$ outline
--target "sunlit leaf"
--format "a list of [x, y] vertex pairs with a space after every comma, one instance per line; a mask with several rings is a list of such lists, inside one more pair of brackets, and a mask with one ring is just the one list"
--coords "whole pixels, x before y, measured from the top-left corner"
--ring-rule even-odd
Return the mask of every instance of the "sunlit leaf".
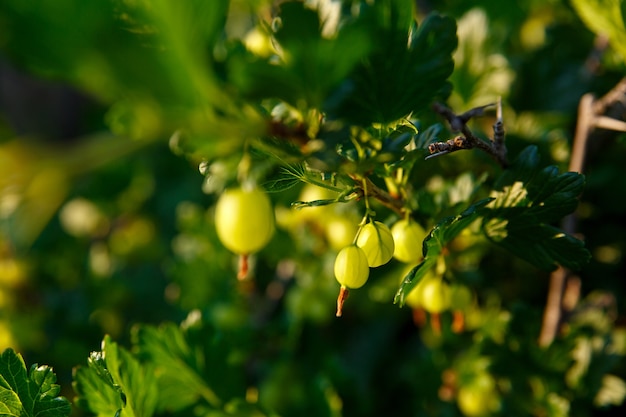
[[209, 406], [216, 407], [221, 405], [222, 401], [204, 379], [200, 373], [202, 364], [196, 362], [197, 358], [195, 348], [189, 345], [184, 335], [178, 327], [170, 323], [159, 327], [143, 326], [136, 328], [135, 338], [140, 354], [155, 364], [158, 377], [155, 382], [159, 388], [159, 398], [158, 405], [160, 409], [171, 411], [178, 411], [194, 404], [203, 399]]
[[59, 396], [60, 386], [56, 384], [56, 376], [51, 368], [45, 365], [39, 366], [35, 364], [27, 371], [24, 361], [21, 355], [11, 349], [7, 349], [0, 356], [0, 416], [41, 417], [62, 417], [70, 415], [70, 402], [63, 397]]
[[590, 256], [581, 241], [565, 233], [551, 224], [574, 210], [578, 203], [577, 199], [584, 185], [584, 176], [571, 172], [559, 174], [556, 167], [550, 166], [540, 170], [536, 146], [532, 146], [525, 149], [508, 170], [503, 173], [497, 182], [493, 193], [494, 201], [485, 208], [484, 213], [483, 229], [488, 237], [494, 242], [541, 269], [552, 270], [559, 264], [577, 270], [588, 261]]
[[102, 350], [90, 354], [87, 367], [82, 366], [75, 369], [74, 378], [74, 388], [77, 393], [77, 404], [82, 408], [89, 410], [98, 416], [112, 416], [129, 417], [150, 416], [154, 414], [159, 396], [155, 377], [154, 368], [151, 364], [142, 364], [128, 351], [120, 347], [106, 335], [102, 343]]

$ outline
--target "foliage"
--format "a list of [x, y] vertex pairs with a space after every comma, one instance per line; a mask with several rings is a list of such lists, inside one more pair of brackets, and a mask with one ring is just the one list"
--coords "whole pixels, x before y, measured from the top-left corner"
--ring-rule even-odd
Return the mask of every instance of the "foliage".
[[[587, 173], [568, 172], [577, 103], [584, 91], [605, 94], [625, 72], [623, 1], [544, 2], [367, 0], [307, 1], [232, 0], [175, 2], [114, 0], [25, 2], [6, 0], [0, 6], [0, 71], [22, 88], [0, 111], [0, 348], [7, 348], [0, 358], [0, 415], [196, 416], [388, 415], [391, 406], [398, 415], [588, 416], [619, 409], [626, 395], [624, 360], [626, 337], [618, 312], [624, 308], [623, 269], [625, 192], [621, 178], [623, 136], [598, 135], [598, 153], [589, 152]], [[567, 306], [560, 331], [546, 347], [537, 344], [549, 272], [564, 266], [582, 277], [581, 299]], [[427, 232], [423, 242], [402, 242], [408, 264], [393, 258], [393, 225], [409, 219]], [[239, 188], [259, 192], [254, 199], [236, 198], [216, 216], [216, 205], [226, 190]], [[595, 62], [594, 33], [605, 32], [611, 47]], [[250, 250], [247, 234], [259, 224], [270, 233]], [[36, 92], [59, 87], [62, 106]], [[28, 361], [54, 363], [60, 383], [49, 366], [26, 367], [18, 348]], [[578, 218], [578, 231], [561, 222], [571, 214]], [[69, 114], [76, 125], [70, 132], [59, 127]], [[436, 282], [425, 304], [422, 284]], [[258, 203], [270, 199], [269, 213], [260, 213]], [[36, 100], [20, 104], [30, 87]]]
[[583, 243], [548, 224], [560, 219], [574, 210], [577, 204], [577, 198], [582, 191], [584, 180], [580, 174], [572, 172], [560, 174], [554, 165], [538, 171], [538, 158], [535, 148], [528, 148], [521, 153], [509, 171], [504, 173], [494, 185], [494, 199], [489, 208], [482, 226], [490, 239], [542, 269], [555, 269], [558, 264], [576, 270], [589, 261], [590, 254], [584, 248]]
[[625, 16], [626, 4], [621, 0], [598, 1], [584, 0], [574, 0], [573, 4], [581, 18], [595, 33], [600, 33], [608, 37], [612, 45], [619, 53], [623, 59], [626, 59], [626, 50], [624, 46], [626, 30]]
[[41, 366], [33, 365], [28, 372], [21, 354], [16, 353], [11, 349], [6, 349], [0, 357], [0, 403], [2, 415], [37, 416], [48, 416], [53, 417], [70, 415], [70, 403], [65, 398], [58, 396], [61, 387], [56, 384], [56, 377], [52, 369], [45, 365]]

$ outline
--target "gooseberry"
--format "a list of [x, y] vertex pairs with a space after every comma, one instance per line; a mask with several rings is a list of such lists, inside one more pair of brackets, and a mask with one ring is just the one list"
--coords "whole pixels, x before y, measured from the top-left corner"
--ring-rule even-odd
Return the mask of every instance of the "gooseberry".
[[237, 254], [246, 255], [259, 251], [267, 244], [273, 235], [275, 229], [274, 214], [270, 200], [265, 192], [258, 188], [247, 189], [239, 188], [232, 188], [224, 191], [217, 201], [215, 212], [215, 223], [218, 236], [223, 245], [228, 249]]
[[326, 216], [326, 220], [324, 224], [324, 230], [326, 238], [331, 248], [338, 250], [350, 244], [352, 241], [357, 230], [357, 225], [350, 216], [333, 214], [329, 216]]
[[[323, 223], [327, 216], [334, 214], [334, 206], [331, 204], [307, 207], [303, 207], [297, 210], [298, 215], [302, 220], [317, 223]], [[300, 201], [307, 202], [312, 202], [322, 200], [332, 200], [338, 197], [338, 193], [328, 189], [310, 184], [306, 184], [302, 190], [299, 197]]]
[[421, 260], [422, 256], [422, 242], [426, 236], [426, 233], [422, 227], [416, 222], [411, 219], [401, 219], [392, 226], [391, 231], [395, 246], [393, 257], [402, 262], [415, 264]]
[[334, 268], [335, 277], [340, 284], [348, 288], [359, 288], [365, 284], [369, 276], [369, 268], [367, 258], [365, 253], [362, 249], [355, 245], [349, 245], [341, 250], [338, 254], [335, 261]]
[[392, 258], [394, 251], [394, 240], [390, 230], [386, 225], [377, 221], [366, 223], [360, 230], [359, 229], [356, 245], [363, 249], [367, 257], [367, 261], [370, 267], [377, 267], [387, 263]]
[[420, 292], [420, 301], [423, 308], [427, 311], [435, 314], [440, 313], [448, 309], [450, 305], [450, 289], [448, 284], [444, 282], [441, 277], [435, 277], [433, 278], [425, 279], [418, 285]]
[[364, 285], [369, 276], [369, 267], [367, 262], [367, 258], [364, 251], [360, 248], [353, 244], [342, 249], [338, 254], [335, 261], [334, 268], [335, 277], [341, 285], [340, 291], [337, 300], [337, 309], [336, 316], [341, 317], [343, 305], [349, 293], [348, 288], [358, 288]]

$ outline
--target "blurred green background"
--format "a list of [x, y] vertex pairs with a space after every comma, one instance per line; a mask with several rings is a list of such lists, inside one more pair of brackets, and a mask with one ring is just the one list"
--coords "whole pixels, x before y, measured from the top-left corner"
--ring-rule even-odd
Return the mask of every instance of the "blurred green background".
[[[300, 198], [301, 187], [272, 195], [280, 227], [272, 243], [255, 258], [256, 282], [243, 284], [234, 279], [236, 259], [218, 243], [211, 216], [215, 175], [206, 177], [197, 169], [205, 156], [228, 155], [240, 146], [241, 130], [252, 134], [260, 128], [257, 116], [224, 88], [229, 77], [218, 48], [206, 50], [226, 39], [243, 38], [255, 25], [252, 15], [270, 13], [269, 1], [215, 2], [215, 8], [154, 2], [153, 8], [141, 8], [143, 2], [66, 0], [31, 2], [6, 0], [0, 8], [0, 350], [13, 346], [28, 362], [53, 365], [65, 395], [72, 398], [71, 369], [85, 361], [107, 333], [122, 344], [130, 343], [130, 329], [137, 323], [181, 322], [192, 309], [199, 309], [211, 324], [247, 345], [249, 384], [261, 386], [262, 403], [284, 415], [338, 415], [357, 416], [389, 415], [390, 406], [399, 407], [397, 415], [457, 415], [456, 407], [441, 391], [441, 372], [477, 340], [469, 333], [438, 338], [427, 328], [417, 328], [408, 308], [399, 309], [390, 302], [404, 267], [397, 262], [374, 272], [369, 286], [351, 296], [346, 317], [334, 319], [334, 301], [337, 289], [331, 270], [336, 250], [322, 232], [325, 214], [290, 214], [289, 204]], [[503, 96], [509, 155], [513, 156], [530, 143], [539, 146], [543, 164], [567, 169], [579, 100], [584, 93], [605, 94], [626, 74], [623, 56], [587, 28], [569, 1], [416, 1], [420, 19], [432, 9], [457, 18], [459, 39], [450, 105], [459, 112]], [[592, 135], [585, 167], [587, 184], [578, 212], [578, 230], [594, 258], [579, 274], [583, 297], [594, 294], [603, 297], [607, 320], [624, 327], [626, 226], [625, 135], [602, 131]], [[476, 291], [485, 308], [482, 324], [531, 343], [538, 335], [549, 275], [481, 241], [471, 248], [458, 250], [458, 275]], [[497, 170], [486, 156], [471, 152], [437, 159], [414, 175], [435, 198], [452, 193], [469, 174], [471, 183], [483, 173], [493, 176]], [[521, 375], [532, 361], [521, 354], [515, 359], [505, 354], [497, 364], [510, 363]], [[325, 213], [359, 221], [358, 207], [342, 207]], [[191, 151], [178, 143], [180, 125], [190, 126]], [[506, 331], [497, 326], [506, 311], [515, 311], [515, 323]], [[624, 406], [597, 410], [593, 415], [622, 415]], [[614, 373], [626, 377], [624, 360], [610, 362]], [[201, 26], [187, 25], [189, 17], [202, 10]], [[473, 127], [489, 133], [491, 119]], [[573, 402], [571, 415], [588, 415], [583, 406], [576, 412]], [[233, 170], [233, 161], [226, 157], [222, 169]], [[154, 35], [153, 27], [170, 26]], [[438, 219], [423, 217], [428, 226]]]

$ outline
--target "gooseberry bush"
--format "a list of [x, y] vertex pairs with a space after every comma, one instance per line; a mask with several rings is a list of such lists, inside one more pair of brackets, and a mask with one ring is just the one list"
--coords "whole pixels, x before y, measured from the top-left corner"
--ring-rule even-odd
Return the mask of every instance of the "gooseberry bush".
[[[410, 0], [279, 1], [235, 0], [168, 2], [95, 0], [78, 4], [69, 0], [32, 7], [8, 0], [1, 7], [3, 53], [35, 75], [64, 81], [106, 107], [106, 137], [93, 139], [114, 155], [147, 154], [167, 138], [167, 154], [184, 165], [185, 184], [174, 177], [168, 189], [177, 207], [167, 213], [176, 222], [171, 242], [152, 246], [157, 227], [139, 208], [160, 202], [148, 194], [165, 195], [142, 171], [115, 199], [126, 215], [116, 217], [111, 204], [79, 198], [89, 185], [67, 195], [49, 194], [52, 189], [69, 190], [70, 180], [86, 174], [103, 153], [95, 144], [37, 166], [43, 174], [10, 186], [22, 193], [17, 207], [3, 200], [2, 219], [9, 218], [11, 243], [0, 247], [0, 270], [19, 275], [18, 248], [38, 247], [29, 236], [45, 233], [28, 222], [46, 212], [32, 196], [43, 195], [58, 203], [49, 213], [68, 234], [88, 245], [88, 290], [107, 299], [87, 315], [107, 333], [85, 359], [72, 357], [71, 387], [47, 365], [27, 366], [14, 341], [0, 357], [0, 415], [41, 416], [93, 415], [102, 416], [369, 416], [390, 415], [443, 416], [587, 416], [623, 403], [626, 385], [618, 374], [626, 347], [626, 333], [616, 325], [615, 302], [603, 292], [579, 300], [574, 280], [552, 289], [556, 274], [583, 271], [593, 258], [582, 237], [570, 226], [585, 186], [585, 176], [545, 143], [529, 141], [523, 132], [554, 121], [526, 120], [509, 106], [510, 69], [476, 31], [487, 26], [484, 13], [464, 9], [459, 18], [423, 9]], [[127, 295], [124, 274], [152, 262], [168, 281], [159, 296], [168, 303], [162, 312], [148, 299]], [[578, 0], [575, 9], [585, 21], [608, 17], [590, 3]], [[509, 17], [533, 43], [532, 25], [546, 24], [537, 15], [523, 23]], [[114, 311], [130, 305], [147, 313], [124, 322]], [[606, 110], [626, 94], [623, 86], [603, 101]], [[569, 156], [571, 146], [565, 139], [553, 146]], [[189, 184], [201, 197], [179, 198]], [[6, 147], [0, 155], [20, 156], [19, 148]], [[547, 319], [556, 314], [557, 327], [550, 332]], [[578, 17], [571, 8], [560, 5], [572, 20]], [[62, 259], [45, 264], [50, 272]], [[612, 64], [620, 67], [619, 47]], [[175, 170], [167, 162], [165, 178]]]

